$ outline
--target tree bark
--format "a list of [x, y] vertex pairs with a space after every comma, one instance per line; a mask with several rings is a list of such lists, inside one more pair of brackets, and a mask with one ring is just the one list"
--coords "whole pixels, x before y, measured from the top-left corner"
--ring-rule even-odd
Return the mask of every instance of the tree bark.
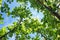
[[52, 9], [52, 7], [47, 6], [39, 1], [40, 0], [36, 0], [37, 2], [38, 3], [45, 7], [45, 8], [51, 12], [51, 14], [52, 14], [58, 18], [60, 21], [60, 15]]

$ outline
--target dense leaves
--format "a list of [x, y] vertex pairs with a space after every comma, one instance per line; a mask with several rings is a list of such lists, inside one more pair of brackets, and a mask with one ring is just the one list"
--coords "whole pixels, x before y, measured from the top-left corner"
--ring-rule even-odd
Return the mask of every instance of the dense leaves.
[[[12, 12], [9, 11], [9, 9], [8, 4], [5, 3], [5, 1], [3, 6], [0, 6], [1, 10], [1, 12], [5, 12], [8, 16], [12, 15], [13, 19], [15, 17], [19, 17], [18, 21], [13, 23], [13, 25], [7, 25], [9, 26], [5, 28], [4, 26], [0, 31], [0, 38], [1, 40], [5, 40], [6, 39], [7, 40], [9, 38], [7, 37], [12, 37], [14, 33], [15, 37], [15, 39], [18, 40], [41, 40], [42, 37], [44, 38], [42, 40], [60, 40], [60, 0], [15, 0], [18, 2], [22, 4], [23, 4], [25, 5], [21, 5], [18, 7], [13, 8]], [[32, 18], [32, 14], [29, 9], [29, 7], [28, 9], [26, 5], [27, 5], [29, 1], [31, 5], [30, 4], [30, 8], [37, 9], [38, 12], [43, 12], [44, 16], [41, 20], [39, 20], [36, 18]], [[30, 36], [31, 33], [34, 33], [32, 34], [36, 33], [36, 36], [32, 38], [31, 39], [32, 35]], [[11, 2], [15, 1], [13, 0], [7, 0], [7, 2], [9, 2], [11, 5]], [[2, 15], [0, 15], [0, 19], [2, 19]], [[41, 38], [40, 36], [41, 34]], [[1, 3], [1, 2], [0, 1], [0, 3]], [[57, 14], [57, 15], [56, 16], [56, 14]]]
[[0, 0], [0, 8], [2, 4], [2, 0]]
[[23, 18], [30, 17], [32, 15], [30, 11], [28, 11], [30, 10], [25, 8], [27, 7], [17, 7], [12, 11], [11, 15], [12, 13], [13, 17], [16, 16], [20, 16], [18, 17]]

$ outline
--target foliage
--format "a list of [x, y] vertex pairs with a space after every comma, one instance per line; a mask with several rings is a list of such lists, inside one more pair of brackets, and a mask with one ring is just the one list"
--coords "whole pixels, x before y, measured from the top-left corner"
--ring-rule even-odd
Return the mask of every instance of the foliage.
[[[8, 16], [12, 15], [12, 17], [19, 17], [19, 18], [18, 22], [14, 22], [13, 25], [11, 25], [5, 28], [5, 27], [0, 30], [0, 38], [1, 40], [5, 40], [6, 39], [7, 40], [9, 35], [10, 38], [11, 36], [12, 38], [13, 34], [17, 36], [16, 37], [15, 36], [16, 40], [31, 40], [29, 39], [36, 40], [40, 40], [40, 38], [38, 34], [41, 34], [41, 39], [43, 36], [45, 40], [60, 40], [60, 0], [16, 0], [17, 2], [25, 4], [22, 6], [21, 4], [19, 7], [15, 7], [11, 13], [10, 11], [7, 3], [4, 2], [3, 6], [0, 6], [1, 10], [1, 12], [5, 12]], [[38, 10], [36, 11], [39, 12], [43, 12], [44, 16], [43, 20], [42, 18], [41, 21], [36, 18], [32, 18], [32, 14], [29, 9], [30, 8], [26, 8], [28, 7], [26, 6], [29, 1], [31, 5], [30, 7]], [[37, 33], [37, 34], [34, 38], [30, 38], [32, 37], [28, 35], [32, 33]], [[10, 4], [15, 0], [8, 0], [6, 1], [10, 3]], [[0, 15], [0, 21], [2, 19], [2, 15]], [[0, 2], [1, 3], [2, 0]]]

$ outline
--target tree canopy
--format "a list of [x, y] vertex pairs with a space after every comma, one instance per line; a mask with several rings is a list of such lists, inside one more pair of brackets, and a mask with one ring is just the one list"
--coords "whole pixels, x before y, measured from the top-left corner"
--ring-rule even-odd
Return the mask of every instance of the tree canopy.
[[[7, 14], [7, 16], [9, 16], [12, 15], [13, 18], [19, 17], [18, 21], [13, 23], [13, 25], [8, 25], [8, 27], [4, 27], [2, 29], [0, 29], [0, 38], [1, 40], [8, 40], [8, 37], [12, 37], [14, 33], [14, 35], [17, 35], [15, 36], [15, 40], [40, 40], [42, 38], [42, 40], [60, 40], [60, 0], [16, 0], [16, 2], [19, 2], [20, 3], [20, 6], [18, 7], [13, 8], [12, 12], [10, 12], [10, 9], [8, 5], [12, 3], [14, 0], [6, 0], [7, 1], [7, 3], [5, 1], [3, 5], [3, 1], [2, 0], [0, 0], [0, 9], [1, 11], [0, 11], [0, 21], [3, 20], [4, 20], [2, 16], [2, 13], [6, 13]], [[32, 18], [32, 14], [30, 10], [29, 7], [27, 7], [28, 6], [28, 1], [31, 4], [30, 7], [37, 10], [37, 12], [42, 12], [44, 14], [44, 17], [41, 20], [38, 20], [37, 18]], [[31, 33], [36, 33], [36, 36], [34, 38], [31, 38], [31, 36], [29, 34], [31, 34]], [[40, 35], [42, 36], [40, 37]], [[6, 4], [9, 3], [9, 4]], [[44, 37], [42, 38], [42, 37]], [[1, 23], [1, 22], [0, 22]], [[43, 39], [44, 38], [44, 39]]]

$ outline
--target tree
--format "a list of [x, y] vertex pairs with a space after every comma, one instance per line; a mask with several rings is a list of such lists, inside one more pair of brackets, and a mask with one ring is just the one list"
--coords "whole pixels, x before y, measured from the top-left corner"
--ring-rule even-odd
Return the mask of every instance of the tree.
[[[15, 22], [12, 24], [15, 24], [11, 26], [11, 25], [6, 28], [4, 26], [0, 31], [0, 39], [3, 40], [7, 40], [9, 35], [9, 37], [12, 37], [14, 33], [16, 36], [16, 40], [31, 40], [29, 39], [36, 40], [40, 40], [39, 34], [41, 34], [41, 37], [44, 37], [45, 40], [60, 40], [60, 1], [58, 0], [17, 0], [17, 2], [19, 2], [24, 5], [20, 5], [20, 7], [15, 7], [11, 13], [9, 10], [8, 3], [7, 5], [4, 1], [4, 6], [1, 6], [1, 12], [5, 12], [8, 16], [11, 15], [13, 16], [11, 17], [17, 17], [21, 18], [17, 21], [19, 22]], [[32, 16], [32, 14], [29, 9], [28, 7], [27, 9], [27, 3], [30, 2], [32, 8], [37, 9], [38, 13], [39, 11], [42, 12], [43, 12], [44, 16], [44, 17], [40, 22], [38, 19], [30, 17]], [[37, 33], [35, 37], [36, 38], [30, 38], [32, 37], [28, 35], [32, 33]], [[13, 0], [7, 0], [7, 3], [8, 1], [11, 5], [11, 2], [15, 1]], [[1, 19], [1, 15], [0, 17]], [[9, 31], [8, 32], [8, 30], [9, 30]]]

